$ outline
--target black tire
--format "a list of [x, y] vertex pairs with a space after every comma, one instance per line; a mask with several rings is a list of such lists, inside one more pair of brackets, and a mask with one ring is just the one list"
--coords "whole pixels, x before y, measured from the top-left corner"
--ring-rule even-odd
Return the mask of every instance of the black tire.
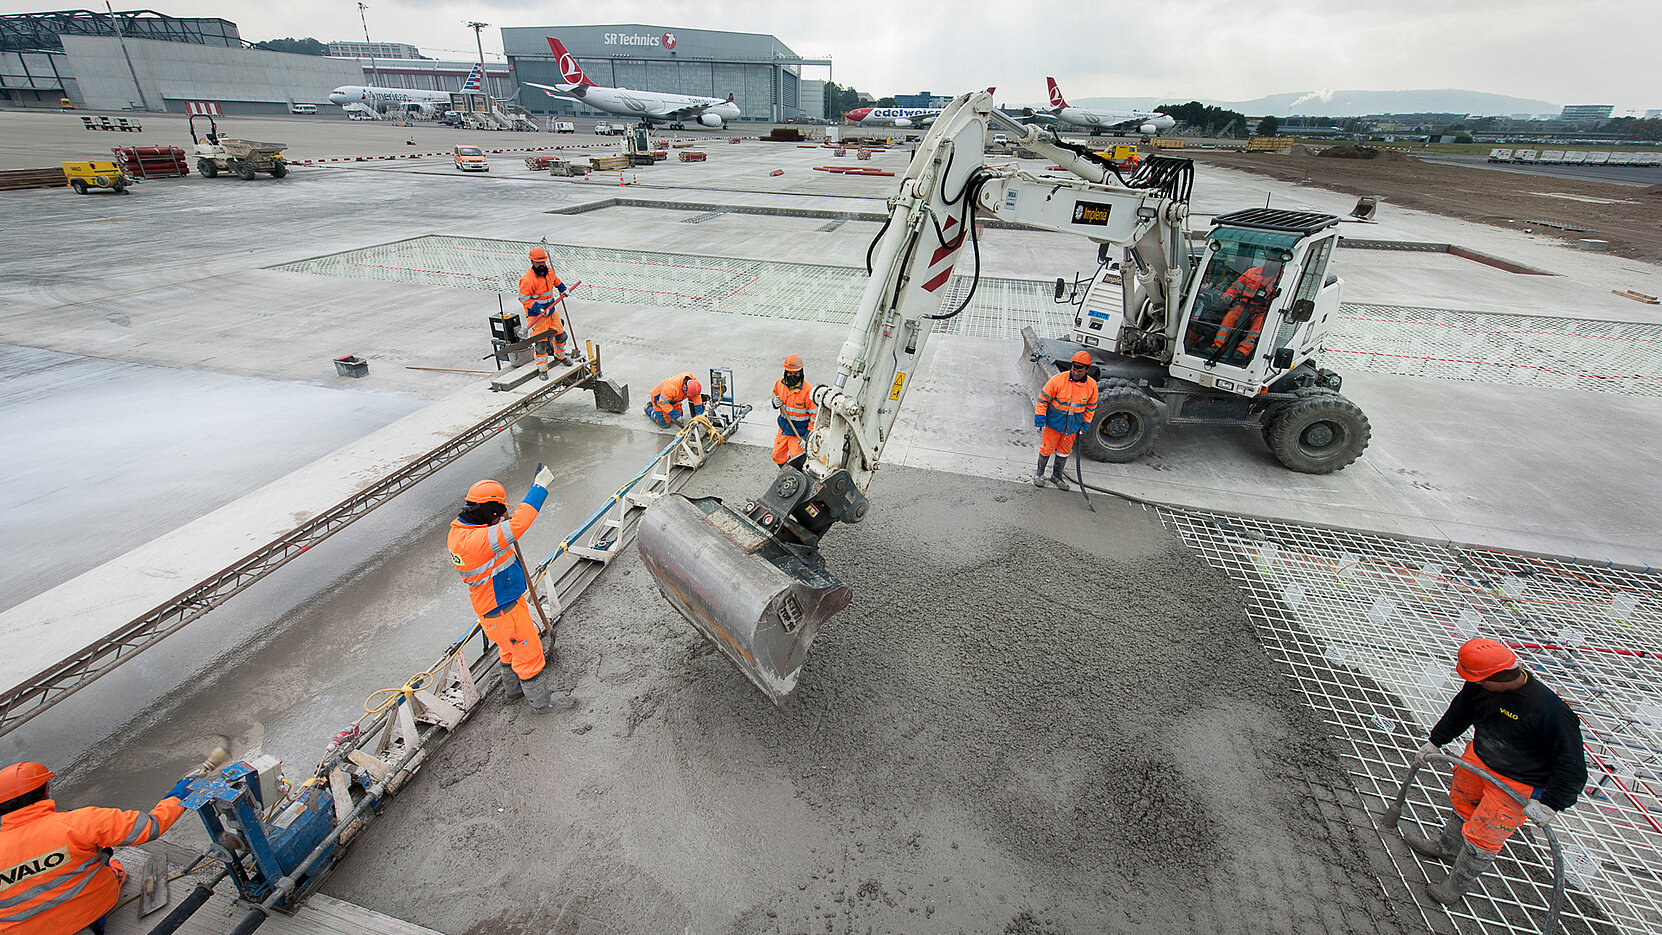
[[288, 167], [283, 162], [277, 162], [273, 167], [270, 174], [275, 178], [284, 178], [288, 173]]
[[77, 178], [71, 180], [70, 184], [74, 191], [79, 194], [86, 194], [88, 190], [85, 180]]
[[249, 181], [254, 179], [256, 174], [252, 165], [244, 161], [237, 161], [233, 167], [236, 175], [243, 181]]
[[126, 194], [128, 189], [124, 183], [117, 183], [112, 186], [115, 193], [119, 195]]
[[1326, 394], [1298, 400], [1284, 407], [1266, 432], [1270, 449], [1284, 466], [1295, 471], [1312, 474], [1329, 474], [1347, 467], [1365, 450], [1371, 437], [1371, 425], [1360, 407], [1339, 394]]
[[208, 159], [199, 159], [197, 162], [197, 170], [204, 178], [215, 178], [219, 173], [217, 165], [212, 161]]
[[1080, 433], [1081, 453], [1094, 460], [1115, 463], [1126, 463], [1140, 458], [1153, 448], [1163, 423], [1160, 407], [1153, 399], [1139, 389], [1123, 386], [1111, 386], [1100, 392], [1094, 422]]

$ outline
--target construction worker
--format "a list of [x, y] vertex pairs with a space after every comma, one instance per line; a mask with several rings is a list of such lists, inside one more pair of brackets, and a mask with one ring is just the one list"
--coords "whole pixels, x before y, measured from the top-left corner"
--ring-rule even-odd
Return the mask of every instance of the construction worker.
[[773, 463], [782, 467], [791, 461], [799, 467], [804, 457], [803, 443], [812, 429], [817, 410], [810, 398], [811, 390], [804, 378], [802, 358], [797, 354], [792, 352], [784, 359], [784, 375], [775, 383], [771, 405], [780, 412], [777, 419], [778, 429], [772, 451]]
[[464, 506], [448, 533], [447, 547], [454, 565], [468, 587], [472, 605], [486, 636], [499, 647], [504, 703], [511, 704], [524, 697], [535, 715], [552, 711], [551, 695], [544, 672], [545, 661], [541, 640], [528, 605], [526, 574], [514, 545], [534, 521], [544, 503], [554, 474], [541, 464], [524, 499], [509, 518], [505, 489], [497, 480], [481, 480], [468, 489]]
[[1056, 457], [1051, 483], [1062, 490], [1070, 489], [1064, 474], [1065, 463], [1072, 450], [1078, 432], [1093, 421], [1098, 398], [1098, 387], [1088, 373], [1093, 362], [1089, 352], [1081, 350], [1072, 355], [1069, 370], [1055, 374], [1047, 381], [1036, 405], [1034, 424], [1042, 429], [1040, 451], [1033, 483], [1035, 487], [1043, 488], [1045, 468], [1053, 452]]
[[1244, 315], [1249, 317], [1245, 329], [1236, 340], [1233, 354], [1244, 360], [1250, 360], [1261, 333], [1267, 308], [1275, 296], [1282, 268], [1279, 262], [1271, 260], [1247, 270], [1220, 296], [1220, 303], [1228, 309], [1221, 322], [1212, 343], [1212, 348], [1216, 351], [1224, 348]]
[[685, 401], [689, 404], [693, 417], [701, 415], [705, 409], [701, 383], [689, 372], [668, 377], [656, 386], [645, 409], [646, 414], [659, 426], [667, 428], [682, 423], [681, 403]]
[[0, 770], [0, 931], [24, 935], [70, 935], [90, 927], [101, 934], [105, 915], [115, 908], [126, 872], [113, 856], [114, 847], [138, 845], [158, 838], [186, 812], [180, 801], [188, 794], [188, 780], [181, 779], [149, 813], [94, 807], [58, 812], [47, 785], [55, 774], [38, 762], [20, 762]]
[[549, 269], [547, 252], [540, 245], [529, 252], [531, 267], [519, 280], [518, 288], [519, 298], [525, 310], [533, 338], [543, 335], [550, 335], [535, 344], [536, 363], [542, 378], [546, 379], [551, 360], [562, 365], [570, 363], [565, 350], [566, 335], [564, 326], [556, 306], [559, 297], [563, 297], [567, 286]]
[[1588, 777], [1578, 720], [1566, 703], [1521, 665], [1511, 649], [1491, 639], [1471, 639], [1459, 648], [1456, 671], [1466, 682], [1430, 733], [1421, 754], [1442, 753], [1442, 746], [1475, 725], [1475, 734], [1462, 755], [1463, 760], [1489, 770], [1528, 802], [1521, 806], [1491, 783], [1468, 770], [1454, 768], [1449, 798], [1454, 811], [1435, 842], [1406, 832], [1403, 840], [1419, 854], [1455, 863], [1447, 879], [1428, 888], [1431, 898], [1444, 905], [1460, 901], [1526, 818], [1544, 826], [1575, 802]]

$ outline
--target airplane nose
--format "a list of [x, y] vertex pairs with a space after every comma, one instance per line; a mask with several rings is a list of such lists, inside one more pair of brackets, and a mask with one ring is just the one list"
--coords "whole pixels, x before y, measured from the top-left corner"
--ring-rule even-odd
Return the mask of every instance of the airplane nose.
[[871, 113], [871, 108], [858, 108], [847, 112], [846, 116], [851, 119], [857, 121], [865, 119]]

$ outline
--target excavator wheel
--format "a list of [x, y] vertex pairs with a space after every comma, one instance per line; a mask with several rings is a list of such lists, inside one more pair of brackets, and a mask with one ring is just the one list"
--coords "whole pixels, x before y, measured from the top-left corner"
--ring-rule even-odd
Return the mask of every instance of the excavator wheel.
[[1100, 393], [1094, 422], [1080, 434], [1081, 451], [1086, 456], [1099, 461], [1122, 463], [1133, 461], [1152, 450], [1164, 419], [1159, 405], [1145, 393], [1133, 387], [1110, 385]]
[[241, 180], [248, 181], [253, 180], [256, 174], [253, 166], [249, 163], [245, 161], [239, 161], [234, 164], [233, 168], [235, 173]]
[[1303, 473], [1326, 474], [1341, 470], [1361, 455], [1371, 439], [1371, 425], [1359, 406], [1337, 393], [1299, 399], [1281, 408], [1278, 416], [1266, 425], [1266, 439], [1272, 452], [1289, 469]]

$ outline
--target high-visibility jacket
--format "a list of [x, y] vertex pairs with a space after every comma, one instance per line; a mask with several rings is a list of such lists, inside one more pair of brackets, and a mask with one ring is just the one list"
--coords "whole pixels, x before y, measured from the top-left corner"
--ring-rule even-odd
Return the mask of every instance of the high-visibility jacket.
[[556, 302], [556, 293], [564, 294], [565, 290], [563, 283], [551, 269], [546, 275], [540, 276], [531, 268], [520, 278], [518, 288], [519, 299], [529, 318], [546, 314]]
[[690, 403], [693, 415], [700, 415], [704, 408], [704, 400], [702, 395], [689, 396], [683, 391], [686, 380], [695, 378], [692, 373], [688, 372], [675, 375], [665, 379], [653, 390], [652, 405], [666, 412], [679, 412], [682, 400]]
[[1249, 304], [1265, 305], [1279, 280], [1280, 274], [1279, 268], [1274, 274], [1266, 273], [1264, 264], [1246, 270], [1221, 296], [1221, 300], [1225, 302], [1243, 301]]
[[516, 559], [514, 543], [531, 526], [546, 498], [546, 489], [540, 486], [532, 486], [523, 501], [510, 516], [491, 525], [470, 524], [458, 517], [452, 524], [447, 540], [447, 546], [454, 565], [467, 586], [474, 611], [481, 617], [493, 616], [514, 604], [527, 588], [525, 576]]
[[157, 838], [186, 812], [178, 798], [168, 797], [148, 813], [93, 807], [57, 813], [54, 802], [48, 798], [0, 816], [0, 931], [13, 935], [56, 935], [74, 933], [98, 920], [114, 907], [120, 892], [120, 880], [99, 849], [141, 844]]
[[1244, 314], [1251, 314], [1248, 323], [1238, 339], [1236, 349], [1239, 353], [1250, 356], [1254, 351], [1261, 332], [1269, 300], [1279, 280], [1280, 272], [1267, 273], [1264, 264], [1247, 269], [1221, 296], [1221, 300], [1231, 306], [1221, 322], [1211, 345], [1215, 348], [1222, 348]]
[[1063, 435], [1074, 435], [1093, 420], [1099, 394], [1095, 381], [1088, 376], [1078, 382], [1072, 381], [1068, 372], [1059, 372], [1051, 377], [1045, 385], [1036, 405], [1036, 415], [1043, 418], [1045, 427], [1052, 429]]
[[782, 379], [776, 382], [773, 392], [774, 398], [779, 401], [778, 431], [788, 436], [805, 439], [812, 429], [817, 410], [811, 400], [811, 388], [805, 379], [796, 389], [788, 388]]

